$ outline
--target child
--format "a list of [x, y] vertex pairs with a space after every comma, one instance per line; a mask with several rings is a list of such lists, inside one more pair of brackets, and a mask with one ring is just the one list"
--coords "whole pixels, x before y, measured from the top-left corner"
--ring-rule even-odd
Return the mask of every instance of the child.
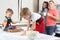
[[[36, 28], [36, 24], [40, 24], [39, 23], [41, 16], [40, 14], [36, 13], [30, 12], [29, 8], [23, 8], [21, 11], [20, 16], [25, 19], [28, 20], [27, 25], [27, 30], [29, 30], [30, 24], [32, 21], [32, 25], [31, 30], [35, 30]], [[37, 20], [38, 20], [38, 21], [37, 22]]]
[[17, 22], [13, 22], [11, 18], [13, 14], [13, 10], [9, 8], [6, 10], [6, 15], [4, 20], [3, 21], [3, 25], [4, 31], [15, 32], [20, 31], [20, 29], [16, 29], [16, 27], [15, 26], [11, 26], [11, 23], [13, 23], [13, 24]]

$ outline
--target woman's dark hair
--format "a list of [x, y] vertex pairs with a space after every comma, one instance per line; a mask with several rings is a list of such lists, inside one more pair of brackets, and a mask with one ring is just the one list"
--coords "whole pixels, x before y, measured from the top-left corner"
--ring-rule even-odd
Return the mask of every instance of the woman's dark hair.
[[[46, 1], [44, 1], [43, 4], [45, 3], [46, 5], [47, 10], [48, 8], [48, 2]], [[45, 8], [42, 7], [42, 11], [44, 11]]]

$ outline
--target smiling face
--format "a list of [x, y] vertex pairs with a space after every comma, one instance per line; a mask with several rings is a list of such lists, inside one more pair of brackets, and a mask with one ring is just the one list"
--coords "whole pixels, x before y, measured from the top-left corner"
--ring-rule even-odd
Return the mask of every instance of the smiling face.
[[6, 16], [9, 18], [11, 18], [12, 14], [13, 14], [13, 10], [9, 8], [6, 10]]
[[47, 6], [47, 4], [45, 3], [43, 3], [43, 8], [46, 8]]
[[48, 8], [48, 2], [46, 1], [44, 1], [42, 7], [43, 9]]
[[6, 16], [9, 18], [11, 18], [12, 14], [11, 12], [7, 11]]
[[49, 9], [53, 9], [54, 7], [54, 3], [53, 2], [49, 2], [49, 7], [48, 5]]

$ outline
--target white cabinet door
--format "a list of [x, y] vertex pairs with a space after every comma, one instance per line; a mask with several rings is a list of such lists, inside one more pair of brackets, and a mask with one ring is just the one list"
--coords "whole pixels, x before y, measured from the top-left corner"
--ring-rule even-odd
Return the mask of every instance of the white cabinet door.
[[9, 8], [11, 8], [14, 12], [13, 17], [12, 15], [12, 19], [15, 20], [13, 21], [18, 20], [18, 0], [0, 0], [0, 24], [1, 24], [3, 19], [4, 19], [6, 9]]

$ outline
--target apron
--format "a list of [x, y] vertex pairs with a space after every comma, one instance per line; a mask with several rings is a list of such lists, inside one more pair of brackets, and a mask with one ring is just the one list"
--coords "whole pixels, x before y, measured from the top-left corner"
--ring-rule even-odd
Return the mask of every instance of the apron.
[[15, 29], [17, 27], [15, 26], [11, 26], [11, 22], [12, 22], [11, 18], [9, 19], [5, 16], [7, 20], [7, 23], [5, 29], [4, 27], [4, 31], [11, 30]]
[[35, 31], [38, 31], [40, 33], [44, 33], [45, 32], [45, 28], [44, 19], [45, 18], [41, 17], [38, 25], [36, 22], [36, 26]]

